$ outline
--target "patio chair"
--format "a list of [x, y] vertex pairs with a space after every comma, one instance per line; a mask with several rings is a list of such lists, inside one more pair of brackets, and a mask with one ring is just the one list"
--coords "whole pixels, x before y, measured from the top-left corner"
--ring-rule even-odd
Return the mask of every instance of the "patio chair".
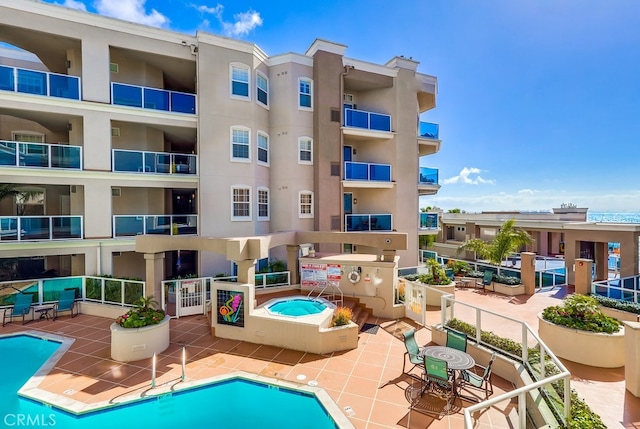
[[[424, 363], [420, 353], [420, 348], [417, 343], [415, 339], [415, 329], [411, 329], [403, 333], [404, 337], [404, 343], [406, 350], [404, 354], [403, 365], [403, 373], [415, 378], [419, 378], [417, 376], [410, 374], [413, 369], [417, 366], [424, 368]], [[407, 356], [409, 358], [409, 362], [413, 365], [407, 372], [406, 370]]]
[[461, 389], [470, 388], [484, 390], [485, 400], [493, 393], [493, 388], [491, 380], [492, 367], [496, 354], [494, 351], [486, 367], [476, 364], [472, 370], [464, 370], [460, 372], [458, 384]]
[[491, 285], [493, 276], [493, 272], [489, 271], [485, 271], [484, 274], [483, 278], [479, 281], [476, 282], [476, 287], [480, 288], [484, 291], [487, 286]]
[[70, 311], [72, 318], [78, 315], [79, 311], [75, 304], [75, 297], [76, 289], [69, 289], [61, 292], [59, 298], [58, 302], [54, 305], [54, 314], [53, 319], [56, 320], [59, 312], [64, 311]]
[[448, 404], [450, 399], [456, 395], [455, 388], [455, 381], [450, 372], [446, 361], [429, 356], [424, 356], [424, 360], [423, 363], [425, 370], [423, 374], [423, 381], [425, 385], [422, 392], [428, 390], [442, 399], [446, 399]]
[[454, 348], [461, 351], [466, 352], [467, 348], [467, 334], [463, 333], [455, 332], [451, 330], [447, 330], [447, 334], [446, 347]]
[[[22, 325], [34, 320], [34, 313], [31, 306], [33, 299], [33, 294], [27, 293], [19, 293], [15, 295], [15, 302], [13, 306], [9, 308], [5, 309], [3, 316], [3, 321], [2, 326], [4, 326], [8, 323], [12, 321], [13, 317], [22, 316]], [[25, 316], [30, 313], [31, 315], [31, 320], [25, 321]], [[9, 322], [6, 321], [7, 317], [9, 318]]]

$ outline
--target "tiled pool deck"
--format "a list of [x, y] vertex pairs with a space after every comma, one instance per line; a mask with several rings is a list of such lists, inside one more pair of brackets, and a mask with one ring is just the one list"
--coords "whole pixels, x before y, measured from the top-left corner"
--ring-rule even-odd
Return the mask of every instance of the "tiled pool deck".
[[[186, 377], [191, 380], [207, 378], [239, 370], [300, 383], [315, 380], [347, 414], [356, 428], [463, 428], [461, 407], [468, 403], [459, 401], [449, 415], [435, 404], [422, 401], [418, 410], [411, 410], [405, 394], [413, 379], [402, 374], [404, 347], [401, 338], [402, 331], [415, 324], [409, 320], [384, 320], [371, 317], [367, 322], [381, 326], [375, 333], [361, 332], [357, 349], [326, 355], [317, 355], [244, 342], [210, 337], [206, 316], [193, 316], [171, 321], [171, 343], [169, 348], [158, 356], [157, 384], [177, 382], [181, 374], [181, 353], [184, 346], [187, 354]], [[121, 397], [149, 387], [151, 378], [151, 360], [122, 363], [110, 360], [110, 325], [113, 320], [81, 314], [74, 318], [63, 316], [54, 321], [36, 321], [23, 326], [18, 322], [0, 328], [0, 335], [28, 330], [49, 332], [77, 339], [40, 385], [42, 389], [88, 403], [94, 403]], [[573, 375], [572, 385], [594, 410], [599, 413], [609, 428], [640, 428], [640, 401], [624, 389], [624, 369], [600, 369], [564, 362]], [[564, 290], [543, 292], [530, 297], [513, 297], [467, 289], [455, 291], [458, 300], [526, 321], [537, 329], [537, 313], [544, 307], [557, 303], [564, 295]], [[479, 416], [476, 428], [517, 428], [516, 414], [517, 404], [499, 404]], [[510, 383], [493, 375], [495, 396], [513, 388]], [[430, 328], [418, 328], [416, 336], [421, 345], [431, 342]], [[439, 310], [428, 313], [428, 322], [438, 323]], [[500, 334], [501, 325], [496, 324], [494, 332]]]

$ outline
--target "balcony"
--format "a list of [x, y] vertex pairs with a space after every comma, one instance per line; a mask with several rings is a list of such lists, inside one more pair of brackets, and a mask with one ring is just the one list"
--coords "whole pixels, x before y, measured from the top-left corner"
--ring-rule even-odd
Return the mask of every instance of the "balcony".
[[0, 241], [23, 241], [46, 240], [73, 239], [83, 239], [83, 220], [82, 216], [73, 216], [65, 215], [63, 216], [4, 216], [0, 217]]
[[54, 97], [77, 100], [81, 100], [80, 93], [80, 78], [73, 76], [5, 66], [0, 66], [0, 90], [11, 91], [21, 93]]
[[391, 177], [391, 165], [387, 164], [367, 163], [347, 161], [345, 164], [345, 178], [343, 184], [346, 187], [369, 188], [391, 188], [393, 184]]
[[197, 156], [192, 154], [183, 154], [171, 153], [112, 149], [112, 171], [117, 172], [128, 172], [152, 174], [169, 174], [192, 175], [196, 175]]
[[112, 82], [112, 98], [111, 103], [115, 105], [126, 106], [170, 112], [192, 114], [196, 114], [196, 98], [195, 94], [186, 93], [166, 90]]
[[113, 237], [127, 237], [146, 234], [151, 235], [168, 235], [172, 236], [183, 235], [196, 235], [198, 232], [198, 215], [113, 215]]
[[440, 148], [439, 128], [439, 124], [420, 121], [419, 123], [418, 132], [419, 156], [423, 156], [433, 154], [438, 152]]
[[434, 231], [436, 232], [440, 230], [439, 225], [439, 213], [420, 212], [419, 215], [419, 231]]
[[392, 231], [392, 214], [349, 214], [345, 216], [345, 231], [350, 232], [373, 231]]
[[436, 193], [440, 189], [440, 185], [438, 183], [438, 178], [439, 170], [434, 168], [420, 167], [419, 172], [418, 187], [419, 195], [432, 195]]
[[0, 166], [15, 167], [53, 168], [66, 169], [82, 170], [82, 147], [56, 144], [28, 143], [9, 141], [0, 141]]
[[384, 114], [348, 108], [344, 108], [344, 134], [358, 137], [377, 138], [383, 138], [385, 139], [392, 138], [391, 116]]

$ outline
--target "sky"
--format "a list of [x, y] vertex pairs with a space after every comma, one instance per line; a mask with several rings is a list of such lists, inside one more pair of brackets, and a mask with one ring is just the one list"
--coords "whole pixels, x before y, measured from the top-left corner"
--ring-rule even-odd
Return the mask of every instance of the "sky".
[[47, 0], [47, 2], [193, 35], [197, 30], [253, 42], [270, 56], [289, 52], [304, 53], [317, 37], [347, 45], [346, 57], [383, 64], [399, 54], [419, 61], [418, 71], [439, 78], [436, 108], [422, 114], [421, 120], [440, 124], [441, 151], [420, 159], [420, 166], [438, 168], [441, 188], [435, 196], [421, 197], [420, 207], [436, 206], [445, 210], [456, 208], [469, 212], [488, 210], [548, 210], [567, 202], [598, 212], [640, 212], [640, 2], [631, 0], [412, 0], [287, 1], [273, 0], [180, 1], [176, 0]]

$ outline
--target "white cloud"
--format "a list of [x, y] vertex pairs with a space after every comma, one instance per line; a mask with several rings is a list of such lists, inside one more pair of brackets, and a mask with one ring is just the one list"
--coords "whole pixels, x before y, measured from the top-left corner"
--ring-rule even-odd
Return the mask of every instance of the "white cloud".
[[[146, 12], [145, 5], [146, 0], [95, 0], [95, 7], [99, 14], [108, 16], [150, 26], [161, 27], [165, 26], [169, 23], [169, 19], [153, 8], [150, 12]], [[74, 0], [65, 0], [69, 2]]]
[[263, 21], [259, 13], [252, 10], [234, 15], [235, 22], [231, 23], [225, 22], [221, 20], [221, 23], [223, 27], [224, 34], [228, 36], [243, 36], [247, 34], [257, 27], [262, 25]]
[[516, 192], [519, 194], [522, 194], [533, 195], [539, 192], [540, 191], [529, 189], [522, 189]]
[[456, 183], [476, 185], [481, 184], [493, 184], [496, 182], [491, 179], [485, 179], [480, 176], [481, 170], [473, 167], [469, 168], [468, 167], [464, 167], [457, 176], [448, 179], [444, 179], [442, 183], [445, 184], [458, 184]]
[[220, 18], [224, 8], [224, 6], [220, 4], [218, 4], [214, 7], [209, 7], [205, 5], [199, 5], [191, 4], [191, 6], [195, 8], [197, 10], [202, 13], [206, 13], [214, 15]]
[[74, 9], [81, 10], [86, 12], [87, 10], [86, 6], [83, 2], [74, 0], [65, 0], [61, 5], [68, 8]]

